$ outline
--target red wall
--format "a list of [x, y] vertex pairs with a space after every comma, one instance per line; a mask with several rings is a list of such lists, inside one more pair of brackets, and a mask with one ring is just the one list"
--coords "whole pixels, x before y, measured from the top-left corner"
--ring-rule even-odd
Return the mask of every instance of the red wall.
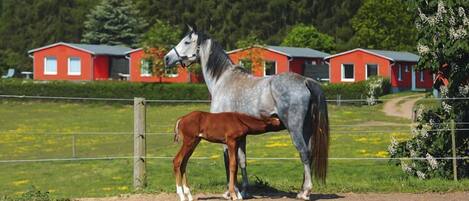
[[[354, 64], [354, 68], [355, 78], [354, 82], [361, 81], [366, 79], [366, 64], [378, 64], [378, 75], [384, 77], [390, 78], [392, 87], [403, 89], [410, 89], [412, 86], [412, 69], [411, 67], [417, 64], [414, 62], [400, 62], [392, 63], [387, 59], [366, 52], [359, 50], [355, 50], [357, 51], [350, 52], [346, 54], [337, 56], [330, 58], [329, 64], [330, 68], [330, 82], [335, 83], [344, 82], [341, 79], [341, 64]], [[416, 70], [416, 88], [425, 88], [427, 89], [432, 88], [433, 79], [433, 75], [428, 71], [425, 72], [424, 79], [423, 83], [420, 80], [420, 73]], [[400, 65], [402, 69], [402, 79], [398, 81], [398, 69]], [[408, 67], [408, 72], [405, 71], [406, 64]]]
[[[412, 67], [414, 67], [415, 69], [416, 63], [412, 62], [397, 62], [392, 66], [392, 70], [391, 85], [393, 87], [398, 87], [402, 89], [410, 89], [412, 86]], [[423, 81], [420, 81], [420, 72], [416, 70], [415, 73], [415, 78], [416, 88], [423, 88], [428, 89], [432, 88], [433, 84], [433, 74], [429, 71], [428, 70], [424, 71], [424, 77]], [[398, 70], [399, 66], [401, 67], [402, 79], [403, 80], [398, 81]], [[406, 64], [408, 67], [408, 71], [407, 73], [405, 69]]]
[[304, 75], [304, 65], [306, 61], [311, 62], [311, 61], [315, 61], [317, 65], [322, 63], [322, 59], [320, 58], [293, 58], [293, 59], [290, 63], [290, 71], [293, 72], [303, 75]]
[[[86, 52], [63, 45], [59, 45], [37, 51], [33, 53], [34, 60], [33, 64], [34, 74], [34, 79], [39, 80], [92, 80], [93, 73], [92, 70], [92, 55]], [[81, 58], [81, 75], [68, 75], [68, 57], [77, 57]], [[45, 57], [55, 57], [57, 60], [57, 75], [44, 75], [44, 65]]]
[[109, 79], [109, 57], [107, 56], [98, 55], [100, 56], [96, 56], [93, 61], [94, 65], [94, 79], [97, 80], [105, 80]]
[[[260, 57], [264, 59], [262, 60], [276, 61], [276, 72], [277, 74], [289, 71], [288, 58], [287, 56], [274, 52], [266, 50], [262, 48], [260, 50], [258, 49], [260, 48], [256, 47], [253, 51], [260, 51]], [[229, 54], [230, 59], [236, 64], [239, 64], [239, 61], [249, 56], [248, 55], [250, 50], [240, 50], [242, 51], [237, 51]], [[263, 68], [262, 70], [253, 72], [253, 75], [261, 77], [262, 75], [263, 77]], [[294, 69], [298, 71], [300, 70], [296, 69]]]
[[[176, 77], [160, 77], [152, 75], [153, 76], [141, 76], [141, 61], [144, 55], [144, 51], [142, 50], [137, 50], [139, 51], [132, 52], [130, 55], [130, 81], [135, 82], [154, 82], [175, 83], [187, 83], [191, 81], [190, 76], [189, 78], [190, 74], [185, 67], [183, 68], [178, 66], [178, 76]], [[193, 80], [196, 78], [195, 76]]]
[[378, 75], [384, 77], [390, 77], [390, 71], [389, 67], [390, 63], [389, 60], [358, 50], [345, 54], [330, 58], [329, 64], [330, 68], [330, 83], [338, 83], [342, 82], [341, 79], [341, 72], [342, 64], [354, 64], [354, 81], [361, 81], [366, 79], [366, 64], [378, 64]]

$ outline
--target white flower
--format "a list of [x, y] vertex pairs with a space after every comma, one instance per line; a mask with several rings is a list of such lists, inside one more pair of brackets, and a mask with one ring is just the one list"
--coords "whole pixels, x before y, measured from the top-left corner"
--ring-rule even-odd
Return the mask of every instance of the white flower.
[[462, 96], [467, 97], [467, 96], [469, 93], [469, 84], [467, 85], [457, 87], [459, 88], [459, 92]]
[[465, 17], [466, 15], [465, 16], [465, 11], [463, 7], [459, 7], [458, 10], [459, 17]]
[[442, 103], [443, 110], [447, 113], [451, 113], [452, 107], [452, 106], [448, 104], [444, 101]]
[[423, 45], [419, 43], [417, 46], [417, 49], [420, 55], [422, 55], [427, 54], [430, 50], [428, 46], [424, 45]]
[[410, 173], [408, 174], [412, 173], [412, 168], [405, 163], [403, 162], [401, 162], [401, 166], [402, 170], [406, 173]]
[[388, 152], [389, 150], [390, 155], [394, 155], [397, 151], [398, 142], [392, 135], [391, 139], [391, 143], [388, 147]]
[[416, 172], [416, 173], [419, 179], [423, 179], [421, 180], [425, 179], [425, 174], [423, 172], [419, 171]]
[[443, 85], [440, 87], [441, 97], [446, 98], [447, 98], [448, 92], [448, 88], [445, 86]]
[[410, 153], [411, 158], [413, 158], [417, 157], [416, 151], [412, 149], [411, 148]]
[[426, 158], [431, 168], [432, 169], [436, 169], [438, 167], [438, 163], [436, 159], [431, 155], [428, 152], [426, 155]]
[[420, 135], [424, 138], [427, 138], [429, 135], [427, 129], [423, 127], [420, 131]]

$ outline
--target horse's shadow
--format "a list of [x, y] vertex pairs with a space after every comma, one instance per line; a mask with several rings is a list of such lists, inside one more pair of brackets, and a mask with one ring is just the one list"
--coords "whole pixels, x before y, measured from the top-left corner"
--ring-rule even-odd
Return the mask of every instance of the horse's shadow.
[[[268, 183], [257, 177], [256, 176], [254, 184], [249, 186], [249, 197], [243, 199], [248, 200], [265, 199], [263, 198], [272, 199], [279, 199], [286, 198], [295, 199], [297, 194], [296, 192], [287, 191], [283, 191], [273, 187], [268, 184]], [[334, 199], [344, 198], [345, 197], [335, 194], [310, 194], [310, 201], [316, 201]], [[221, 195], [218, 196], [199, 197], [198, 200], [225, 200]]]

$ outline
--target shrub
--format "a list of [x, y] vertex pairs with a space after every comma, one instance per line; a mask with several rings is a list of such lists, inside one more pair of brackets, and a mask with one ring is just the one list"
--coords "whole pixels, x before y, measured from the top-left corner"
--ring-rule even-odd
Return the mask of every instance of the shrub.
[[[100, 98], [120, 98], [131, 99], [135, 97], [143, 97], [147, 99], [168, 100], [209, 100], [210, 96], [209, 92], [205, 84], [183, 84], [139, 83], [116, 81], [73, 82], [71, 81], [36, 81], [16, 79], [4, 79], [0, 81], [0, 94], [13, 95], [36, 96], [69, 97]], [[369, 81], [363, 81], [354, 83], [324, 84], [322, 87], [326, 95], [327, 99], [336, 99], [339, 94], [342, 99], [363, 99], [367, 97], [369, 89], [367, 87]], [[384, 88], [376, 95], [376, 97], [390, 92]], [[383, 87], [387, 81], [383, 81]]]
[[209, 97], [209, 93], [206, 86], [203, 84], [170, 84], [148, 83], [136, 83], [112, 81], [80, 82], [60, 81], [41, 82], [37, 81], [25, 81], [14, 79], [9, 79], [7, 80], [0, 80], [0, 94], [22, 95], [29, 96], [49, 96], [72, 97], [82, 97], [111, 98], [125, 98], [144, 97], [147, 99], [175, 99], [180, 100], [184, 99], [191, 100], [207, 100]]
[[[336, 99], [339, 94], [341, 99], [367, 99], [371, 97], [375, 100], [381, 96], [390, 93], [390, 83], [389, 79], [379, 77], [375, 77], [368, 80], [351, 83], [324, 84], [322, 88], [325, 92], [327, 99], [334, 100]], [[365, 103], [360, 101], [358, 102], [352, 102], [350, 103], [361, 104]]]
[[0, 197], [0, 201], [70, 201], [70, 199], [59, 199], [51, 198], [49, 192], [44, 192], [38, 189], [34, 186], [31, 186], [29, 190], [27, 192], [23, 193], [19, 196], [15, 197], [8, 197], [6, 196]]
[[[452, 178], [453, 173], [452, 168], [452, 160], [438, 160], [434, 158], [452, 157], [451, 122], [452, 109], [445, 99], [441, 103], [441, 107], [430, 109], [426, 109], [424, 105], [419, 105], [416, 114], [417, 124], [412, 130], [412, 136], [410, 140], [399, 142], [393, 139], [388, 148], [391, 158], [424, 158], [427, 160], [404, 160], [392, 159], [391, 162], [402, 167], [402, 170], [409, 175], [416, 176], [421, 179], [426, 179], [435, 177]], [[469, 145], [469, 138], [464, 128], [464, 124], [459, 125], [455, 125], [456, 133], [456, 156], [466, 156]], [[458, 177], [464, 178], [469, 176], [469, 160], [465, 159], [463, 160], [457, 160], [458, 172]]]

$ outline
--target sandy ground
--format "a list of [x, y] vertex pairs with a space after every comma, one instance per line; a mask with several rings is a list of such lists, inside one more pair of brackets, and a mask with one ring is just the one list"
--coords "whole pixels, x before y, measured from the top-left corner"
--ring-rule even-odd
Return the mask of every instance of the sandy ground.
[[[391, 116], [403, 117], [404, 118], [411, 119], [412, 117], [412, 110], [415, 103], [425, 95], [423, 94], [419, 95], [414, 95], [402, 97], [400, 97], [390, 100], [386, 102], [385, 103], [383, 107], [383, 111], [386, 115]], [[398, 104], [401, 100], [404, 100], [405, 98], [405, 102]]]
[[[448, 193], [424, 193], [420, 194], [400, 193], [357, 193], [320, 194], [313, 194], [310, 200], [327, 201], [401, 201], [469, 201], [469, 192], [452, 192]], [[165, 193], [161, 194], [149, 194], [129, 195], [125, 195], [117, 197], [99, 198], [89, 198], [77, 199], [77, 201], [177, 201], [176, 194], [168, 194]], [[299, 201], [294, 198], [294, 194], [275, 194], [273, 195], [257, 195], [247, 200], [264, 201]], [[219, 194], [198, 194], [195, 196], [195, 200], [225, 201]]]

